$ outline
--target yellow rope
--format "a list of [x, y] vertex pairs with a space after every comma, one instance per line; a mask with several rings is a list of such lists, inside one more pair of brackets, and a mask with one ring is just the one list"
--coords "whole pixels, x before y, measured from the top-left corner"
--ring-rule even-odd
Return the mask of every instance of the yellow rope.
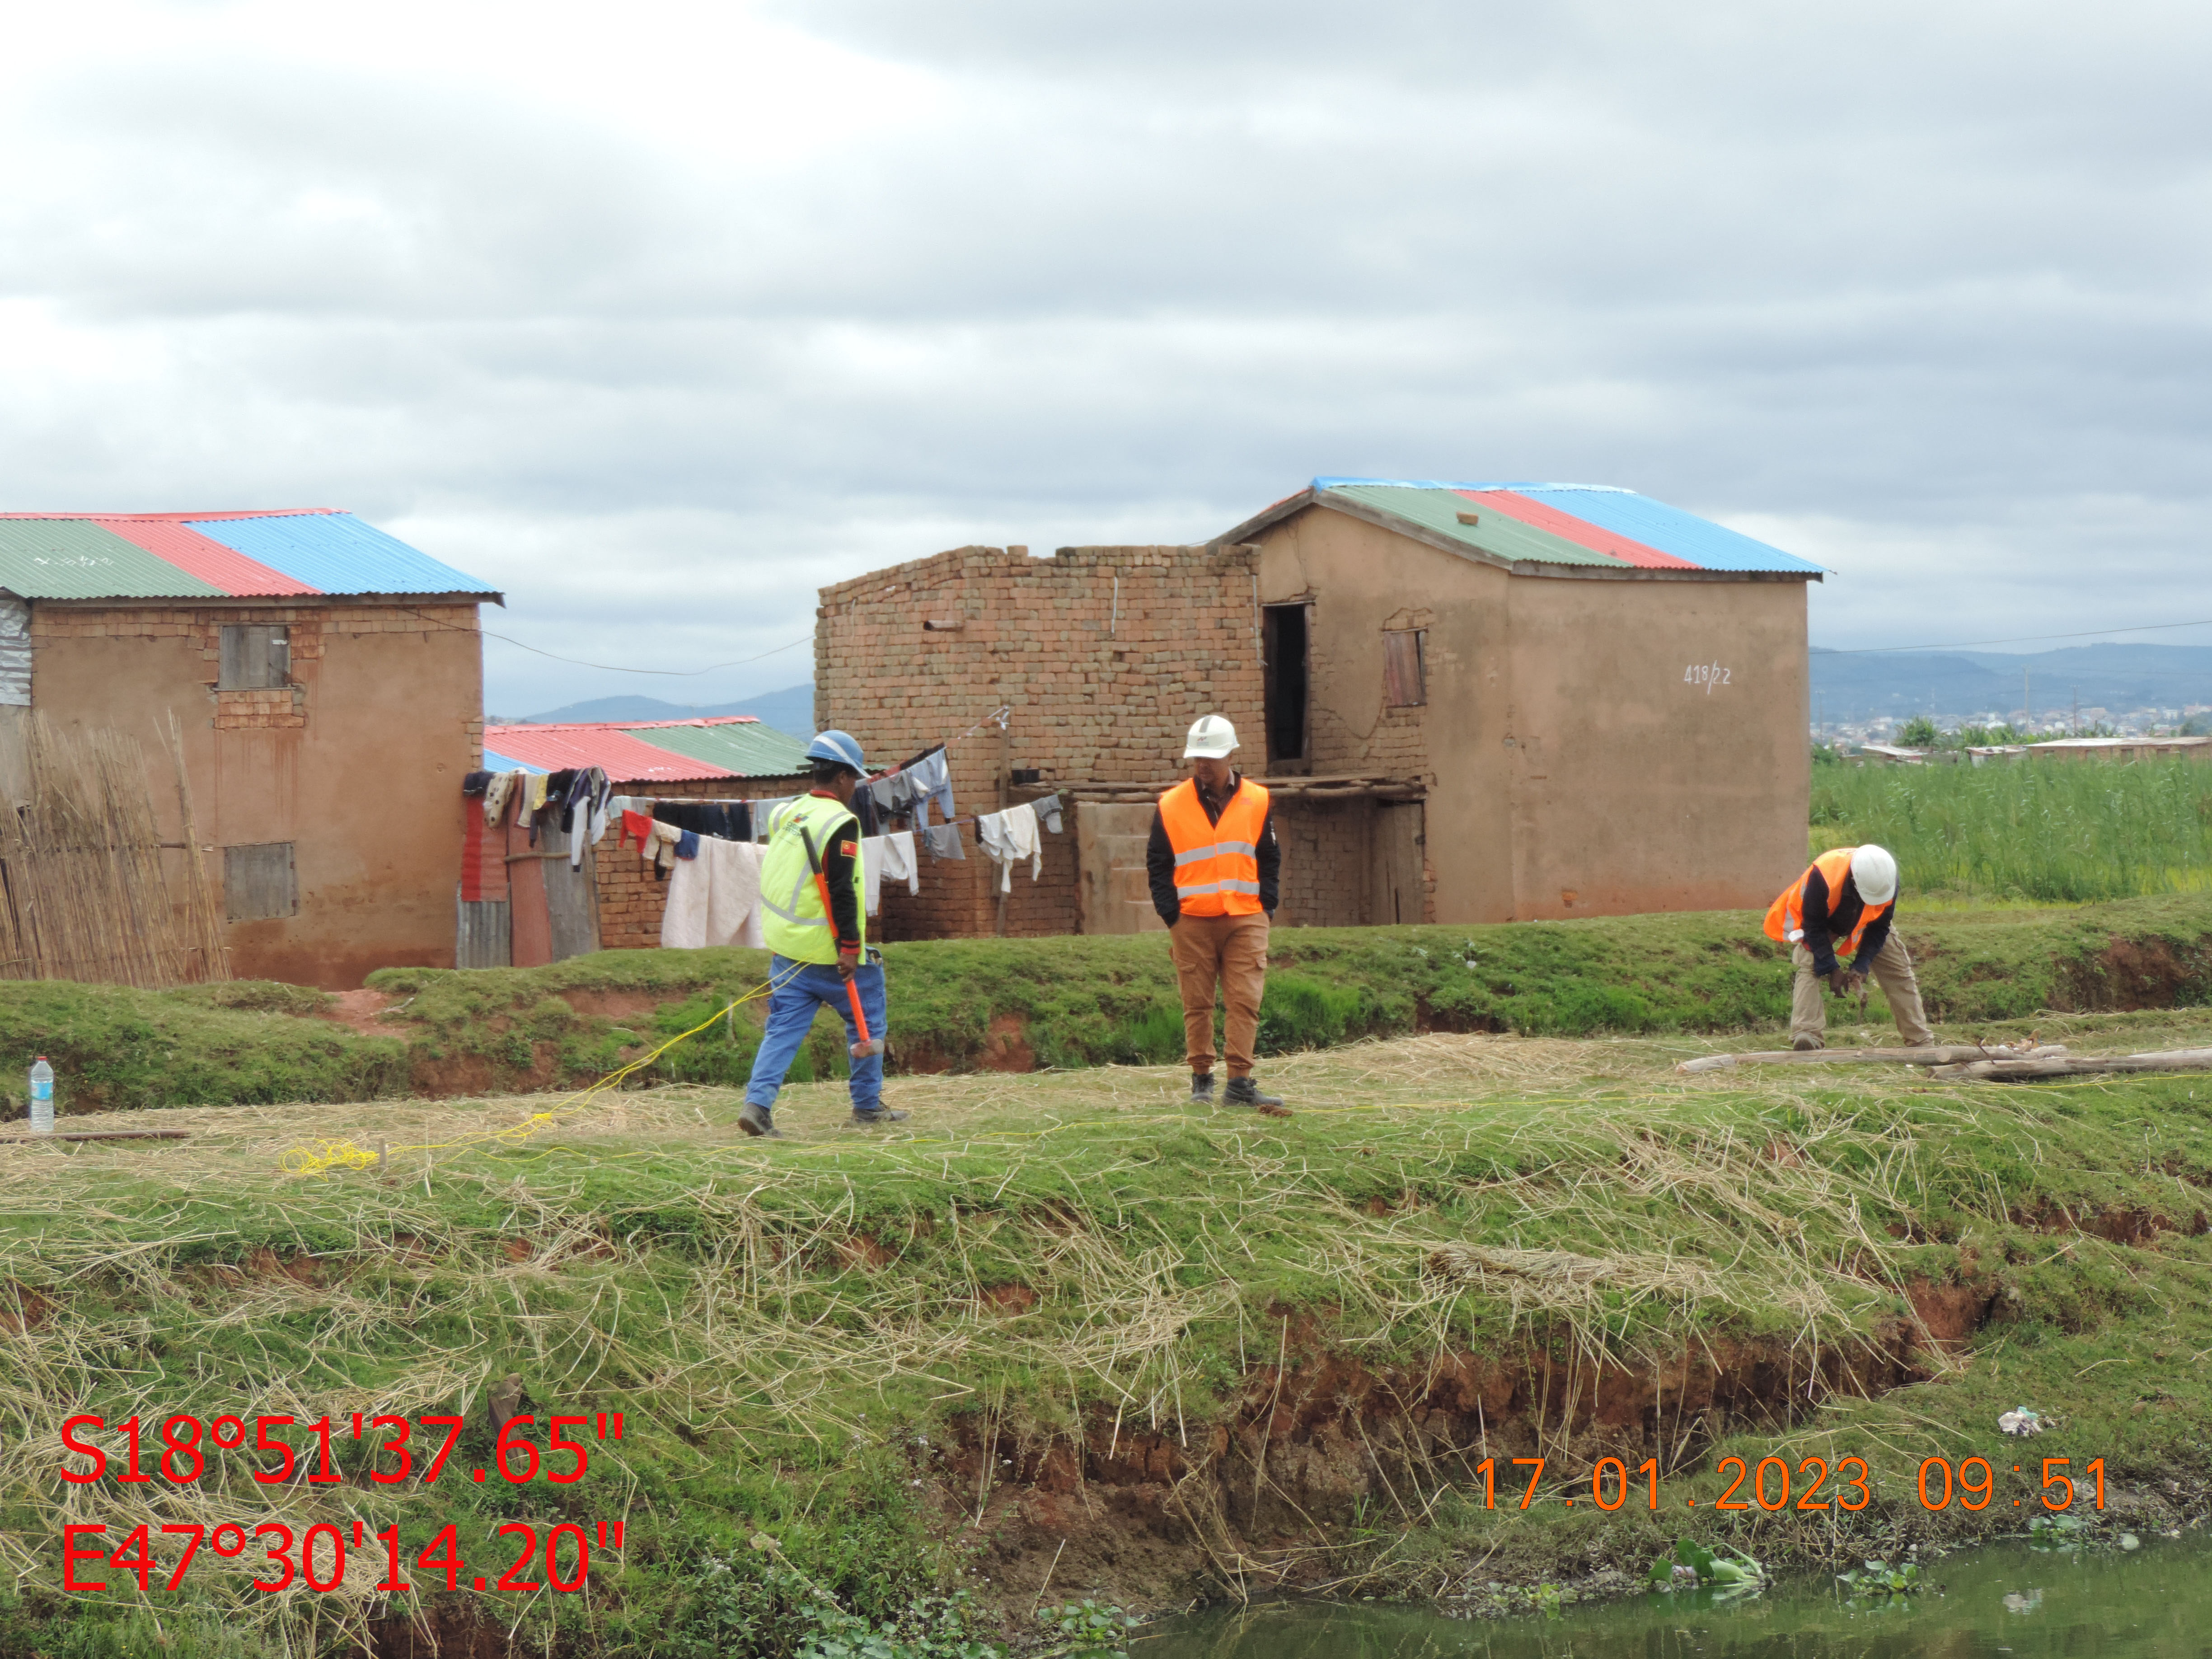
[[[736, 1008], [771, 995], [781, 981], [771, 980], [744, 994], [696, 1026], [665, 1041], [645, 1054], [600, 1077], [579, 1091], [515, 1124], [453, 1140], [388, 1147], [385, 1156], [404, 1152], [460, 1150], [495, 1142], [517, 1146], [552, 1124], [559, 1114], [620, 1085], [683, 1042], [732, 1015]], [[321, 1176], [337, 1168], [359, 1169], [377, 1165], [380, 1154], [348, 1139], [321, 1139], [310, 1146], [294, 1146], [283, 1155], [280, 1165], [289, 1175]], [[794, 964], [794, 975], [805, 964]]]

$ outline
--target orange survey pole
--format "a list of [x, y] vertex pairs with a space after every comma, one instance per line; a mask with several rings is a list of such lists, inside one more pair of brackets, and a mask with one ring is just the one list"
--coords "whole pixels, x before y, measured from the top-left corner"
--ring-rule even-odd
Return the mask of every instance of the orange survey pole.
[[[860, 1059], [882, 1054], [884, 1045], [881, 1040], [872, 1038], [854, 977], [848, 974], [844, 978], [850, 1011], [860, 1039], [848, 1047], [851, 1058]], [[803, 824], [799, 828], [823, 909], [825, 922], [831, 927], [834, 936], [835, 915], [824, 867]]]

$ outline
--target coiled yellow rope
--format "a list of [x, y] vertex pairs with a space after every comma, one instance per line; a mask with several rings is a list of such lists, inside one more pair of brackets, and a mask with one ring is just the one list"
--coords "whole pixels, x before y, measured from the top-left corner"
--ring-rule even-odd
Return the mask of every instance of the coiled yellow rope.
[[[621, 1085], [684, 1042], [725, 1019], [734, 1020], [737, 1008], [770, 996], [781, 982], [772, 979], [738, 996], [690, 1029], [668, 1039], [647, 1053], [602, 1076], [581, 1090], [550, 1107], [505, 1127], [442, 1142], [414, 1144], [385, 1148], [384, 1157], [405, 1152], [462, 1149], [490, 1143], [518, 1146], [553, 1124], [560, 1114]], [[325, 1176], [332, 1170], [369, 1168], [380, 1163], [380, 1153], [346, 1139], [318, 1140], [310, 1146], [294, 1146], [283, 1155], [280, 1166], [289, 1176]]]

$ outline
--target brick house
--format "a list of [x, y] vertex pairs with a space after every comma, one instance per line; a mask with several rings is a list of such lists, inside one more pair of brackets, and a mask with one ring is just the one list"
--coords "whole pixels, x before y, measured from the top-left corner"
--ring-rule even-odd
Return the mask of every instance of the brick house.
[[[1647, 497], [1610, 487], [1322, 478], [1202, 546], [1072, 548], [1035, 560], [1022, 547], [959, 549], [823, 588], [817, 616], [817, 714], [887, 757], [955, 736], [1002, 704], [1009, 720], [951, 744], [957, 799], [963, 813], [1056, 791], [1079, 802], [1071, 836], [1047, 839], [1044, 882], [1017, 873], [1004, 925], [1012, 934], [1156, 928], [1143, 882], [1151, 798], [1180, 774], [1182, 732], [1203, 712], [1228, 715], [1244, 739], [1239, 763], [1273, 788], [1285, 853], [1282, 926], [1467, 922], [1762, 905], [1802, 866], [1808, 768], [1805, 586], [1820, 567]], [[999, 926], [988, 864], [925, 864], [921, 897], [885, 895], [887, 936], [988, 934]]]
[[[508, 815], [487, 843], [481, 837], [481, 813], [471, 801], [476, 817], [465, 827], [480, 898], [462, 900], [464, 937], [456, 959], [460, 966], [533, 966], [593, 950], [658, 947], [667, 890], [633, 848], [619, 849], [613, 835], [583, 854], [579, 871], [567, 866], [567, 841], [557, 829], [541, 830], [535, 844]], [[753, 800], [789, 796], [808, 788], [803, 743], [747, 715], [676, 721], [493, 726], [485, 729], [483, 763], [488, 770], [544, 774], [597, 765], [608, 775], [617, 795], [679, 801]]]
[[180, 815], [159, 735], [170, 715], [179, 721], [202, 854], [219, 889], [234, 972], [338, 989], [354, 987], [378, 966], [441, 964], [453, 960], [459, 778], [477, 764], [482, 726], [480, 604], [500, 594], [342, 511], [308, 509], [251, 513], [0, 515], [0, 784], [19, 799], [23, 717], [32, 709], [64, 726], [112, 728], [147, 749], [166, 839], [180, 837]]

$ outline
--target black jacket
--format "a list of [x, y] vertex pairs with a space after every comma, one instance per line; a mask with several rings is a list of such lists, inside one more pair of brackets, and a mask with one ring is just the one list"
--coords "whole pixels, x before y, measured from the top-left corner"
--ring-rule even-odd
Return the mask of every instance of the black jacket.
[[[1165, 924], [1172, 928], [1181, 915], [1175, 879], [1175, 853], [1157, 807], [1147, 846], [1147, 868], [1151, 894], [1156, 910]], [[1270, 917], [1278, 905], [1280, 852], [1273, 828], [1272, 800], [1255, 846], [1261, 908]], [[1218, 823], [1222, 811], [1244, 785], [1241, 775], [1235, 777], [1227, 796], [1217, 804], [1201, 787], [1197, 796], [1211, 823]]]
[[[1832, 896], [1817, 865], [1808, 875], [1802, 896], [1802, 943], [1813, 955], [1814, 973], [1826, 977], [1837, 969], [1833, 940], [1839, 936], [1847, 939], [1865, 909], [1853, 879], [1847, 875], [1840, 893]], [[1853, 964], [1854, 969], [1868, 969], [1887, 939], [1894, 912], [1893, 906], [1867, 927]]]

